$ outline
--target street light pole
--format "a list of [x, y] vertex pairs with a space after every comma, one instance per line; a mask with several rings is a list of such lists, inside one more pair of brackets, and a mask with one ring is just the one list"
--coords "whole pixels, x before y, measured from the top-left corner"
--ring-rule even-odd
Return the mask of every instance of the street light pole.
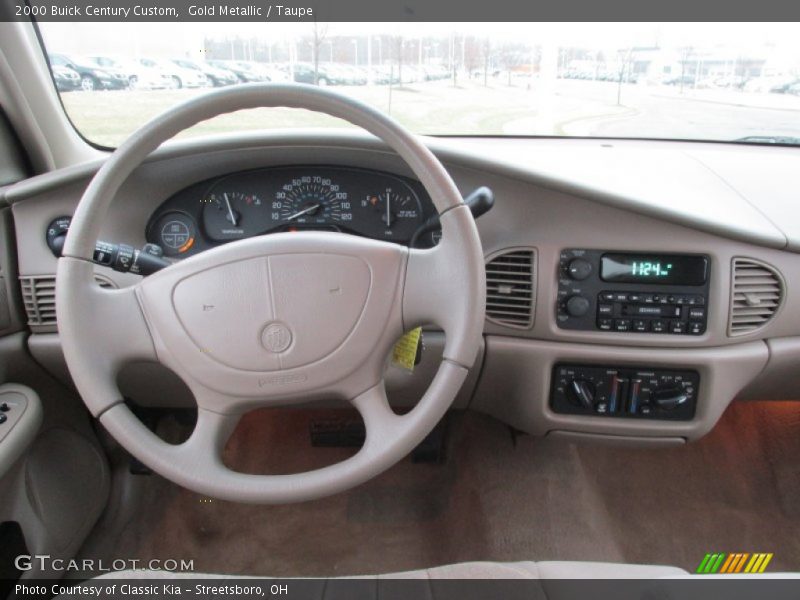
[[358, 63], [358, 41], [359, 40], [355, 39], [351, 41], [354, 47], [354, 63], [357, 67]]

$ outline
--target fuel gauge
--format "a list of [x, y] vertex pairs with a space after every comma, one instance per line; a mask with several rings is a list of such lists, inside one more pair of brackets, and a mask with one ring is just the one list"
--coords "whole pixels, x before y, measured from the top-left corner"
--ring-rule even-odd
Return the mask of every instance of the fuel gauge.
[[380, 228], [383, 237], [400, 240], [408, 240], [423, 220], [421, 207], [418, 198], [408, 191], [398, 192], [392, 188], [388, 187], [379, 193], [369, 194], [361, 201], [361, 206], [371, 213], [370, 222], [375, 223], [376, 229]]

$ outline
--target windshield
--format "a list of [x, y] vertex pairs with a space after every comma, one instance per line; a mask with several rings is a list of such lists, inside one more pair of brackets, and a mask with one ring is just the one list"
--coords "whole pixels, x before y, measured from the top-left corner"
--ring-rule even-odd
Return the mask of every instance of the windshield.
[[[792, 23], [353, 23], [46, 23], [39, 24], [51, 64], [72, 68], [71, 78], [58, 69], [53, 77], [69, 117], [83, 136], [98, 145], [115, 147], [145, 121], [173, 105], [215, 87], [267, 81], [329, 86], [386, 112], [415, 132], [433, 135], [536, 136], [676, 139], [800, 144], [800, 37]], [[288, 108], [238, 112], [199, 125], [182, 135], [299, 127], [346, 127], [346, 123], [324, 116]]]

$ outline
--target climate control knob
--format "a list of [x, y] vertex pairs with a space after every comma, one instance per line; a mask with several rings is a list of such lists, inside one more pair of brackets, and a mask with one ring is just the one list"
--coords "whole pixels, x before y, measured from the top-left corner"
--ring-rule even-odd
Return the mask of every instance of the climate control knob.
[[583, 280], [589, 277], [593, 270], [592, 265], [590, 262], [584, 259], [577, 258], [570, 261], [567, 268], [567, 271], [570, 277], [574, 280]]
[[581, 379], [574, 379], [569, 384], [567, 398], [575, 405], [590, 410], [594, 410], [594, 404], [596, 391], [595, 387], [591, 382]]
[[573, 317], [580, 317], [585, 315], [589, 312], [590, 306], [590, 302], [585, 296], [575, 295], [569, 298], [566, 303], [566, 310], [569, 315]]

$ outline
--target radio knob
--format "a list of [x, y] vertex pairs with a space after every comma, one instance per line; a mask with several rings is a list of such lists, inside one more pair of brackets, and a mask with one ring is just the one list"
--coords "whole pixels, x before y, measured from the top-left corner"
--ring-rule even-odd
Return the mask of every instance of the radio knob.
[[569, 315], [573, 317], [580, 317], [586, 315], [590, 308], [590, 303], [588, 299], [579, 295], [574, 295], [569, 298], [566, 304], [566, 310]]
[[592, 272], [592, 265], [588, 260], [577, 258], [570, 261], [567, 271], [570, 277], [574, 280], [583, 280], [589, 277]]

